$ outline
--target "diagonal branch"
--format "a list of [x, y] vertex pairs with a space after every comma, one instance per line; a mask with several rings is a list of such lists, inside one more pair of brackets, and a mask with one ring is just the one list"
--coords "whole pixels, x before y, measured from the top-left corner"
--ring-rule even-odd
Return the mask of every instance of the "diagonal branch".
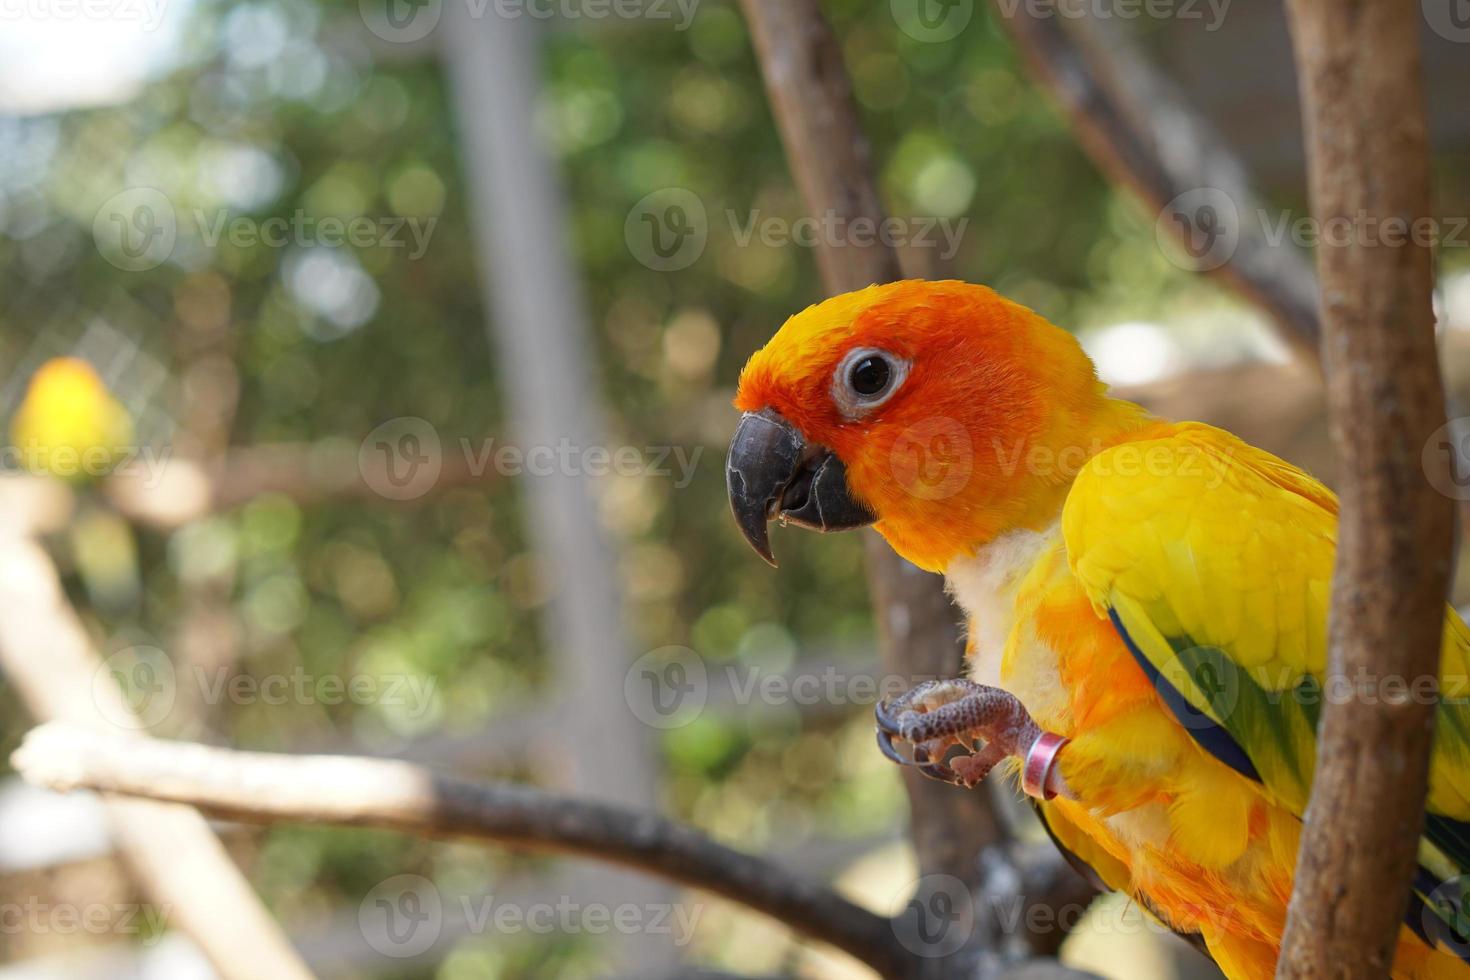
[[[311, 976], [200, 814], [187, 808], [134, 800], [105, 800], [108, 818], [121, 851], [151, 899], [170, 912], [196, 941], [222, 977], [238, 980], [264, 975], [289, 980]], [[106, 731], [138, 721], [62, 591], [54, 564], [40, 543], [22, 535], [0, 534], [0, 664], [33, 716]]]
[[[874, 176], [871, 148], [859, 120], [840, 46], [816, 0], [741, 0], [753, 36], [765, 84], [793, 176], [809, 213], [824, 223], [830, 217], [849, 224], [860, 219], [882, 228], [885, 217]], [[904, 561], [873, 533], [866, 534], [867, 574], [878, 629], [883, 670], [891, 676], [911, 678], [954, 676], [961, 671], [958, 613], [944, 592], [942, 580]], [[964, 793], [908, 770], [903, 774], [910, 805], [911, 829], [924, 878], [921, 889], [936, 875], [956, 875], [973, 887], [979, 882], [975, 855], [1000, 836], [1000, 828], [983, 794]], [[898, 252], [881, 240], [864, 245], [837, 241], [821, 241], [815, 253], [826, 292], [832, 295], [904, 277]]]
[[721, 845], [693, 829], [646, 812], [553, 794], [519, 784], [474, 784], [399, 761], [342, 756], [315, 756], [256, 753], [136, 736], [110, 737], [74, 726], [51, 724], [33, 730], [12, 757], [13, 766], [32, 782], [60, 791], [82, 789], [189, 805], [217, 817], [255, 823], [294, 821], [389, 829], [427, 837], [471, 839], [611, 861], [720, 895], [770, 915], [795, 930], [839, 948], [891, 978], [915, 974], [917, 959], [902, 946], [889, 920], [853, 904], [826, 886], [798, 878], [781, 866]]
[[[1063, 18], [1036, 11], [1034, 5], [996, 3], [996, 18], [1015, 41], [1034, 75], [1063, 107], [1084, 150], [1113, 181], [1131, 187], [1152, 211], [1162, 216], [1161, 226], [1180, 237], [1208, 235], [1202, 264], [1272, 316], [1284, 341], [1305, 363], [1316, 364], [1320, 330], [1316, 308], [1316, 283], [1307, 258], [1289, 248], [1272, 246], [1258, 223], [1239, 219], [1259, 207], [1244, 167], [1212, 127], [1176, 95], [1172, 86], [1115, 31], [1101, 38], [1100, 27], [1089, 18]], [[1205, 207], [1220, 225], [1205, 226], [1198, 209]], [[1202, 242], [1186, 242], [1197, 250]]]

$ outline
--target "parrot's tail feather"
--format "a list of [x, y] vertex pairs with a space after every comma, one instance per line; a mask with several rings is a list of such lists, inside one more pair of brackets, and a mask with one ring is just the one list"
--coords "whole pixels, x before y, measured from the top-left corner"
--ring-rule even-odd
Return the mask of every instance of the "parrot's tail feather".
[[1459, 873], [1470, 873], [1470, 823], [1452, 819], [1432, 813], [1426, 814], [1425, 836], [1450, 861], [1455, 865]]

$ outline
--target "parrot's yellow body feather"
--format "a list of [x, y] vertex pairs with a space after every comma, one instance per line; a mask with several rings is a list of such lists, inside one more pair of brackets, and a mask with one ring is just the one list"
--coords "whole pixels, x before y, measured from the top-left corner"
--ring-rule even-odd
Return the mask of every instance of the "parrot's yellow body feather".
[[[1201, 934], [1231, 977], [1271, 977], [1289, 898], [1314, 745], [1309, 699], [1293, 696], [1302, 677], [1323, 675], [1327, 584], [1330, 579], [1335, 505], [1330, 492], [1298, 471], [1216, 429], [1188, 424], [1154, 428], [1093, 458], [1074, 481], [1058, 524], [1040, 537], [1034, 562], [1014, 587], [998, 672], [998, 685], [1019, 695], [1042, 727], [1072, 738], [1059, 763], [1075, 798], [1044, 803], [1042, 814], [1063, 845], [1091, 865], [1110, 886], [1136, 896], [1172, 927]], [[1239, 684], [1259, 683], [1273, 713], [1239, 736], [1261, 778], [1240, 773], [1195, 740], [1205, 726], [1253, 725]], [[1161, 675], [1200, 705], [1198, 717], [1172, 712], [1113, 625], [1112, 609], [1138, 645], [1160, 651]], [[1446, 816], [1464, 820], [1465, 760], [1438, 754], [1431, 807], [1444, 800]], [[1429, 951], [1406, 930], [1399, 976], [1462, 975], [1462, 964]], [[1244, 676], [1183, 667], [1169, 639], [1223, 653]], [[995, 598], [967, 595], [963, 560], [954, 591], [962, 605], [995, 608]], [[970, 650], [979, 677], [996, 651]], [[972, 621], [972, 637], [994, 632]], [[1463, 663], [1463, 649], [1455, 649], [1446, 662]]]

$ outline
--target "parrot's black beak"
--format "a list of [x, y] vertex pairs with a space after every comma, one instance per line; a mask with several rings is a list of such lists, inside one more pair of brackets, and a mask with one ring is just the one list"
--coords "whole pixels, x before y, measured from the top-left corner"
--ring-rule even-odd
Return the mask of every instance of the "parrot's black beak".
[[792, 424], [771, 409], [744, 415], [731, 441], [726, 468], [728, 492], [736, 522], [747, 541], [769, 564], [776, 564], [769, 542], [768, 523], [775, 519], [824, 532], [844, 530], [871, 524], [877, 515], [850, 495], [843, 463], [829, 449], [809, 445]]

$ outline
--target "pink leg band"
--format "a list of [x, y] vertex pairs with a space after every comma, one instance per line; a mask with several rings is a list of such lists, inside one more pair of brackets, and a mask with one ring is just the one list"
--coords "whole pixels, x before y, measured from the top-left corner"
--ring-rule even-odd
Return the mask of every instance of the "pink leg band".
[[1042, 800], [1051, 800], [1057, 794], [1047, 789], [1048, 777], [1059, 753], [1069, 740], [1062, 736], [1049, 732], [1043, 732], [1028, 751], [1024, 761], [1021, 784], [1024, 792], [1031, 797]]

